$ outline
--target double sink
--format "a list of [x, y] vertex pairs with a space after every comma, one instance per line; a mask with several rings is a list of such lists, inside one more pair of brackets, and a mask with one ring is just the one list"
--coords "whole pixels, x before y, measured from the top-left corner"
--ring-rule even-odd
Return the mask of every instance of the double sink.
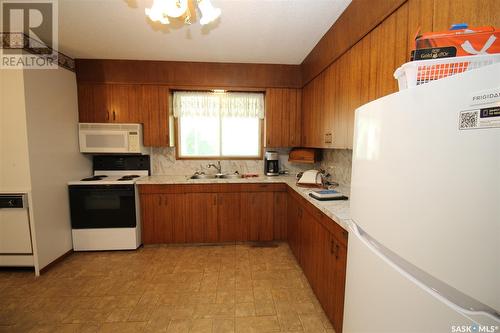
[[242, 178], [242, 176], [237, 172], [230, 174], [212, 174], [196, 173], [189, 177], [189, 179], [233, 179]]
[[216, 174], [206, 174], [203, 172], [195, 172], [191, 177], [190, 175], [189, 179], [231, 179], [243, 178], [242, 177], [237, 170], [233, 173], [222, 173], [222, 170], [221, 161], [216, 161], [218, 162], [210, 164], [209, 163], [208, 168], [214, 168], [218, 171], [217, 172]]

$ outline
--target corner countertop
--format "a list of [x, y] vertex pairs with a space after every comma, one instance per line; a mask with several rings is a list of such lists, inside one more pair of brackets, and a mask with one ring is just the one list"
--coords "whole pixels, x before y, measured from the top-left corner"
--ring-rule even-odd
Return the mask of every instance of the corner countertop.
[[[296, 177], [287, 175], [270, 177], [261, 175], [260, 177], [232, 179], [190, 179], [189, 176], [169, 175], [153, 175], [155, 176], [141, 177], [136, 182], [137, 185], [153, 184], [163, 184], [167, 185], [180, 184], [203, 184], [226, 183], [284, 183], [288, 185], [299, 194], [333, 220], [343, 228], [347, 230], [347, 225], [346, 220], [350, 219], [349, 200], [339, 201], [319, 201], [308, 196], [314, 189], [299, 187], [296, 184]], [[348, 197], [350, 194], [350, 187], [341, 185], [335, 189]]]

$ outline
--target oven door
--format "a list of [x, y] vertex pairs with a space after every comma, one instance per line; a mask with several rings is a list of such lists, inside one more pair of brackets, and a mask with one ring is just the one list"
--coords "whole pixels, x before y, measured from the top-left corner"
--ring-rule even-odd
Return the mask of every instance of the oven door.
[[135, 194], [134, 185], [70, 185], [69, 189], [72, 229], [79, 229], [112, 228], [131, 228], [136, 227], [136, 217]]

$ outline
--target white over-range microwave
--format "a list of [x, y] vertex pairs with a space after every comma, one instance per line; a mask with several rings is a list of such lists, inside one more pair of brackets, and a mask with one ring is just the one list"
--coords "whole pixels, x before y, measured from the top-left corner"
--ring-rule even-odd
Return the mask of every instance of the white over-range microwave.
[[147, 153], [143, 145], [142, 124], [122, 124], [100, 123], [79, 123], [79, 144], [81, 153], [110, 153], [133, 154], [142, 154]]

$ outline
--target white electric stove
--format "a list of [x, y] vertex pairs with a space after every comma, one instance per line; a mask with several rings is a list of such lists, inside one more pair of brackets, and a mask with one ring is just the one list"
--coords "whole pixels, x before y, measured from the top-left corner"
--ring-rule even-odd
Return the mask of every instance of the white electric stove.
[[150, 160], [148, 155], [105, 155], [93, 157], [93, 176], [68, 183], [70, 200], [73, 247], [74, 251], [123, 250], [130, 250], [137, 249], [141, 244], [140, 211], [138, 192], [134, 183], [138, 178], [150, 175]]

